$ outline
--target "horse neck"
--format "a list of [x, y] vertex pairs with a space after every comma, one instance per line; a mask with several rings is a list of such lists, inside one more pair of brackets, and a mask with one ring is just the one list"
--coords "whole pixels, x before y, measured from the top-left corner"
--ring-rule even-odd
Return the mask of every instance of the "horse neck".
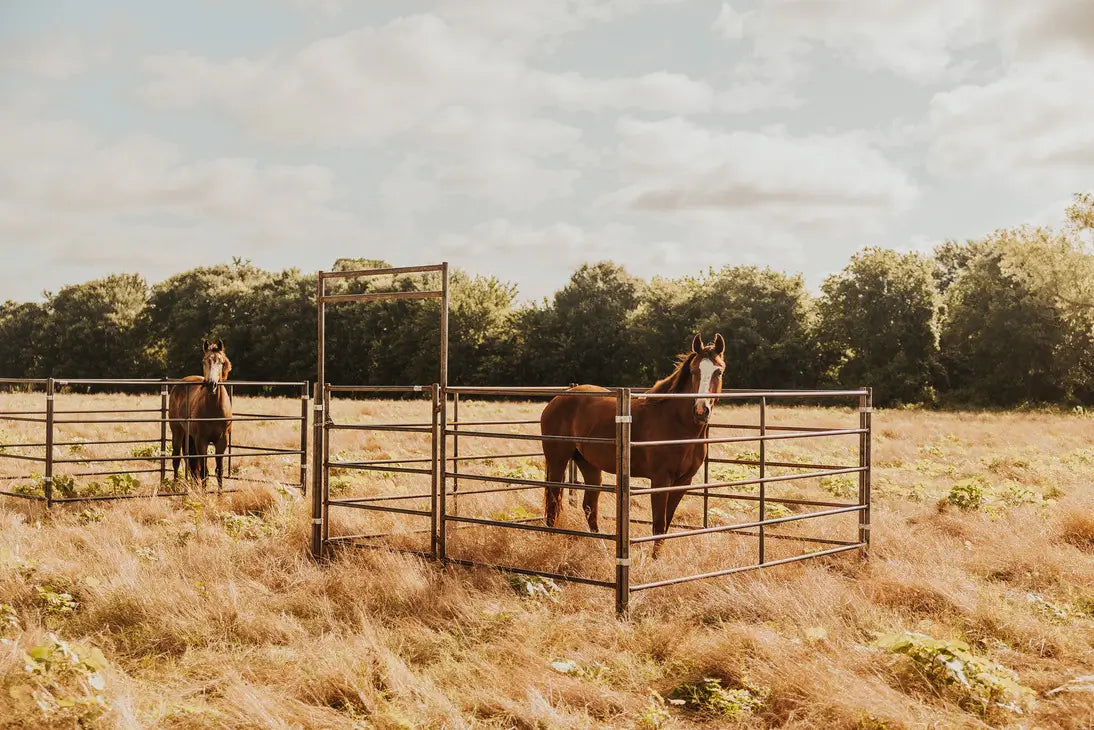
[[[666, 398], [643, 401], [647, 406], [656, 408], [659, 420], [665, 423], [678, 423], [684, 432], [689, 433], [693, 430], [700, 434], [706, 427], [702, 424], [695, 424], [692, 412], [694, 401], [686, 398]], [[680, 363], [672, 374], [656, 382], [647, 392], [652, 393], [676, 393], [691, 392], [690, 364], [694, 355], [690, 355]]]

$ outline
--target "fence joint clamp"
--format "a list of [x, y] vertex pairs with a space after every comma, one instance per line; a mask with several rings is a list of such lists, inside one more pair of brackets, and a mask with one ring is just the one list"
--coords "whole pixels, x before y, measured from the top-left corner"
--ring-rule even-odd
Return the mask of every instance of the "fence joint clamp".
[[412, 386], [414, 391], [417, 392], [421, 392], [424, 390], [424, 386], [420, 385], [416, 385]]
[[617, 566], [623, 566], [628, 567], [631, 565], [631, 561], [630, 557], [622, 558], [617, 557], [616, 562]]
[[864, 407], [860, 407], [859, 412], [862, 413], [872, 413], [874, 409], [873, 408], [872, 406], [868, 406]]
[[311, 521], [313, 525], [321, 525], [323, 521], [321, 517], [319, 518], [312, 518], [312, 521]]
[[618, 416], [618, 414], [615, 418], [615, 423], [632, 423], [632, 415]]

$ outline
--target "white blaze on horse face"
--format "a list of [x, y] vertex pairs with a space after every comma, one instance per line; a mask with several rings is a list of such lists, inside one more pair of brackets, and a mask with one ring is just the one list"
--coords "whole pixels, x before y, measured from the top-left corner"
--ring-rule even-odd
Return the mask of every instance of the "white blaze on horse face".
[[213, 359], [212, 361], [208, 362], [207, 367], [206, 381], [214, 384], [219, 383], [222, 376], [223, 363], [218, 359]]
[[[717, 366], [710, 358], [704, 358], [699, 362], [700, 378], [698, 393], [703, 394], [712, 392], [713, 379]], [[712, 409], [713, 403], [713, 399], [708, 398], [701, 401], [697, 401], [697, 411], [699, 407], [699, 403], [704, 403], [706, 407], [704, 410], [708, 412]]]

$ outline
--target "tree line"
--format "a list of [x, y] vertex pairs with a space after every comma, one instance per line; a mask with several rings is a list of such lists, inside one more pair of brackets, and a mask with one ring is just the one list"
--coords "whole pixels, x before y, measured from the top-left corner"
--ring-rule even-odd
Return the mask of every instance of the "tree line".
[[[725, 388], [874, 387], [877, 404], [1012, 406], [1050, 403], [1070, 405], [1094, 403], [1094, 259], [1088, 239], [1094, 228], [1094, 197], [1078, 194], [1063, 226], [1004, 229], [979, 240], [947, 241], [928, 254], [867, 247], [811, 294], [801, 276], [753, 266], [731, 266], [679, 278], [640, 279], [611, 261], [582, 265], [550, 299], [518, 305], [516, 285], [491, 276], [472, 276], [454, 269], [450, 283], [449, 383], [465, 385], [563, 385], [573, 382], [645, 386], [666, 374], [694, 331], [726, 339]], [[176, 377], [198, 371], [201, 339], [224, 339], [236, 378], [252, 380], [314, 380], [316, 375], [316, 276], [291, 269], [273, 273], [236, 259], [231, 264], [194, 268], [152, 286], [137, 274], [118, 274], [61, 289], [40, 303], [5, 302], [0, 308], [0, 377]], [[439, 303], [435, 300], [400, 300], [331, 305], [326, 319], [329, 382], [365, 384], [424, 384], [437, 380]], [[333, 293], [436, 288], [436, 281], [422, 274], [329, 281]], [[387, 266], [379, 260], [341, 259], [335, 270]]]

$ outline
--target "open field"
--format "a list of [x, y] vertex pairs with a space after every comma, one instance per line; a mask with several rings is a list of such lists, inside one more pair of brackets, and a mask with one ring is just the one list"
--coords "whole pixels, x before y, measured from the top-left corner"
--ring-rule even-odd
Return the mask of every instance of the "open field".
[[[325, 566], [307, 557], [308, 505], [295, 489], [255, 483], [297, 478], [295, 457], [234, 461], [246, 489], [236, 494], [60, 506], [49, 513], [39, 505], [5, 497], [0, 504], [0, 722], [5, 727], [306, 727], [849, 727], [1093, 727], [1094, 700], [1094, 665], [1094, 419], [1079, 414], [936, 413], [909, 410], [874, 413], [874, 545], [868, 561], [853, 553], [635, 594], [629, 621], [616, 620], [605, 589], [566, 584], [556, 593], [530, 595], [495, 571], [450, 568], [387, 551], [342, 550]], [[610, 544], [471, 528], [451, 535], [460, 556], [595, 574], [610, 566]], [[644, 548], [634, 555], [638, 579], [685, 573], [754, 555], [754, 538], [725, 537], [669, 542], [656, 562]], [[331, 458], [405, 459], [425, 456], [425, 436], [351, 432], [336, 435]], [[429, 415], [423, 402], [337, 402], [335, 420], [424, 421]], [[421, 490], [424, 476], [348, 472], [331, 477], [339, 495]], [[500, 497], [460, 498], [460, 513], [517, 518], [542, 513], [539, 490]], [[854, 441], [836, 438], [773, 444], [767, 457], [847, 464]], [[236, 442], [291, 446], [300, 437], [291, 422], [237, 425]], [[770, 423], [854, 425], [858, 414], [850, 409], [773, 410]], [[336, 515], [338, 531], [405, 529], [401, 544], [413, 545], [420, 522]], [[463, 417], [535, 419], [541, 404], [461, 403]], [[468, 464], [467, 470], [499, 475], [538, 475], [541, 459], [521, 455]], [[818, 481], [767, 490], [778, 495], [850, 500], [847, 481]], [[479, 443], [462, 438], [461, 454], [535, 452], [536, 442]], [[852, 536], [854, 519], [844, 515], [808, 528], [811, 534]], [[755, 514], [751, 501], [719, 501], [711, 522]], [[4, 423], [1, 442], [36, 441], [37, 424]], [[251, 399], [247, 409], [299, 414], [299, 400]], [[118, 454], [120, 446], [58, 446], [75, 460]], [[73, 426], [69, 437], [92, 441], [119, 433], [104, 425]], [[119, 396], [63, 396], [83, 408], [132, 402]], [[40, 408], [30, 395], [3, 395], [4, 410]], [[754, 412], [719, 406], [717, 421], [754, 420]], [[676, 522], [700, 520], [699, 499], [686, 500]], [[747, 466], [721, 465], [714, 478], [747, 478]], [[611, 498], [602, 497], [601, 530], [611, 530]], [[580, 507], [567, 506], [565, 525], [581, 528]], [[721, 454], [747, 458], [752, 445], [732, 445]], [[635, 514], [648, 515], [648, 497], [634, 499]], [[134, 441], [148, 434], [124, 423]], [[35, 488], [30, 478], [9, 481]]]

